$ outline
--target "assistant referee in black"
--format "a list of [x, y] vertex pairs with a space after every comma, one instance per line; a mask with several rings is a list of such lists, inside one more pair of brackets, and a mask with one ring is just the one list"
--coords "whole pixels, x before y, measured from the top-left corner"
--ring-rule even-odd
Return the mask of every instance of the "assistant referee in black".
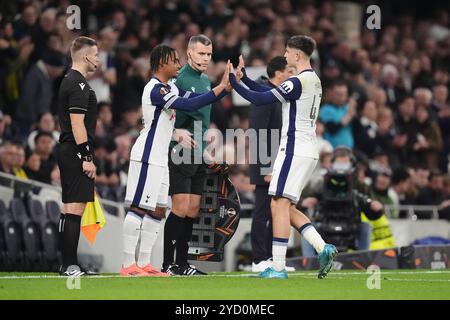
[[58, 113], [61, 130], [58, 162], [61, 176], [63, 211], [60, 218], [59, 227], [60, 238], [62, 242], [61, 248], [63, 264], [60, 269], [60, 274], [68, 276], [81, 275], [87, 273], [78, 267], [77, 251], [80, 232], [81, 218], [87, 202], [92, 202], [94, 198], [94, 188], [96, 168], [93, 162], [94, 139], [95, 133], [97, 110], [97, 99], [94, 91], [89, 85], [85, 77], [90, 72], [94, 72], [99, 65], [98, 50], [96, 41], [90, 38], [81, 36], [75, 39], [71, 47], [72, 67], [62, 81], [59, 91], [59, 109]]

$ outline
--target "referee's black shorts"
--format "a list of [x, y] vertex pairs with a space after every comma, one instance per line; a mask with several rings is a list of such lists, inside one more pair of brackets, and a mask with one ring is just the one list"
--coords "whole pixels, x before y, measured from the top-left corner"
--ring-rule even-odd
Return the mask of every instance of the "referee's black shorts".
[[169, 157], [169, 170], [170, 180], [169, 193], [170, 195], [179, 194], [187, 194], [202, 195], [204, 187], [204, 182], [206, 178], [206, 163], [198, 164], [174, 164], [170, 156]]
[[59, 151], [58, 162], [60, 172], [62, 191], [62, 203], [85, 203], [94, 201], [94, 187], [95, 183], [94, 179], [90, 179], [82, 170], [82, 161], [77, 155], [77, 149], [76, 144], [65, 142], [60, 145]]

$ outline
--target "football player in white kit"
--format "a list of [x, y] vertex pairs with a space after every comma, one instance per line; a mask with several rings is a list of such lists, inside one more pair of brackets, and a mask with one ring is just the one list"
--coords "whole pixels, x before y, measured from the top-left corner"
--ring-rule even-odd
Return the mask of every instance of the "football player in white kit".
[[[310, 62], [310, 57], [315, 48], [315, 41], [310, 37], [300, 35], [292, 37], [288, 40], [285, 55], [288, 65], [296, 69], [296, 74], [276, 88], [266, 88], [246, 78], [242, 81], [252, 89], [247, 89], [239, 84], [233, 71], [232, 64], [228, 64], [231, 85], [240, 95], [255, 105], [263, 105], [280, 101], [282, 105], [282, 129], [279, 149], [275, 162], [269, 189], [269, 194], [273, 196], [271, 204], [273, 224], [273, 265], [258, 275], [264, 278], [288, 278], [285, 268], [287, 245], [290, 233], [290, 225], [295, 226], [305, 239], [312, 244], [319, 255], [319, 278], [324, 278], [331, 269], [333, 260], [337, 252], [335, 246], [325, 243], [308, 218], [295, 207], [300, 198], [302, 191], [310, 178], [319, 159], [319, 152], [317, 144], [315, 131], [322, 93], [321, 81], [312, 68]], [[242, 74], [238, 71], [238, 77]]]
[[[142, 104], [144, 127], [132, 148], [128, 176], [125, 203], [129, 208], [123, 224], [124, 258], [120, 274], [124, 276], [168, 276], [168, 274], [161, 272], [150, 264], [152, 248], [156, 240], [160, 225], [160, 221], [164, 216], [168, 201], [169, 179], [168, 161], [169, 145], [174, 130], [175, 114], [175, 109], [193, 111], [220, 99], [226, 95], [226, 89], [228, 85], [228, 72], [225, 73], [220, 84], [205, 94], [198, 94], [180, 89], [168, 80], [177, 76], [179, 68], [181, 68], [177, 52], [171, 47], [164, 45], [159, 45], [153, 49], [150, 55], [150, 63], [153, 76], [144, 88], [142, 99]], [[140, 243], [138, 261], [136, 262], [135, 255], [139, 237]]]

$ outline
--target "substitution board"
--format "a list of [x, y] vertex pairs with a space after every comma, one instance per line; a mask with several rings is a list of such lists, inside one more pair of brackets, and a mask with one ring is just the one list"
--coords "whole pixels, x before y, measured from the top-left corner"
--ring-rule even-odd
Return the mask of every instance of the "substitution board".
[[194, 222], [192, 236], [189, 245], [188, 258], [192, 260], [221, 262], [224, 257], [224, 246], [233, 236], [238, 226], [240, 218], [240, 201], [239, 196], [228, 175], [222, 175], [214, 173], [208, 169], [201, 201], [199, 217]]

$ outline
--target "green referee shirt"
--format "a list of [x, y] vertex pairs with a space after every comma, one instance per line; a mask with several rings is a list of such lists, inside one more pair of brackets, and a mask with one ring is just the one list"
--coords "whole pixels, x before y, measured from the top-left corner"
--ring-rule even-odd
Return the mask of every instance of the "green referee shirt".
[[[201, 155], [206, 147], [206, 142], [200, 141], [208, 128], [210, 124], [211, 105], [209, 104], [195, 111], [187, 111], [177, 110], [176, 115], [175, 128], [186, 129], [190, 131], [197, 143], [198, 147], [202, 146]], [[180, 70], [175, 83], [178, 87], [186, 91], [191, 91], [197, 93], [205, 93], [211, 90], [211, 84], [207, 75], [194, 69], [187, 63]], [[196, 130], [201, 130], [201, 137], [194, 136], [194, 125], [197, 126]], [[195, 121], [201, 121], [201, 123], [194, 124]], [[172, 142], [172, 147], [178, 143]]]

